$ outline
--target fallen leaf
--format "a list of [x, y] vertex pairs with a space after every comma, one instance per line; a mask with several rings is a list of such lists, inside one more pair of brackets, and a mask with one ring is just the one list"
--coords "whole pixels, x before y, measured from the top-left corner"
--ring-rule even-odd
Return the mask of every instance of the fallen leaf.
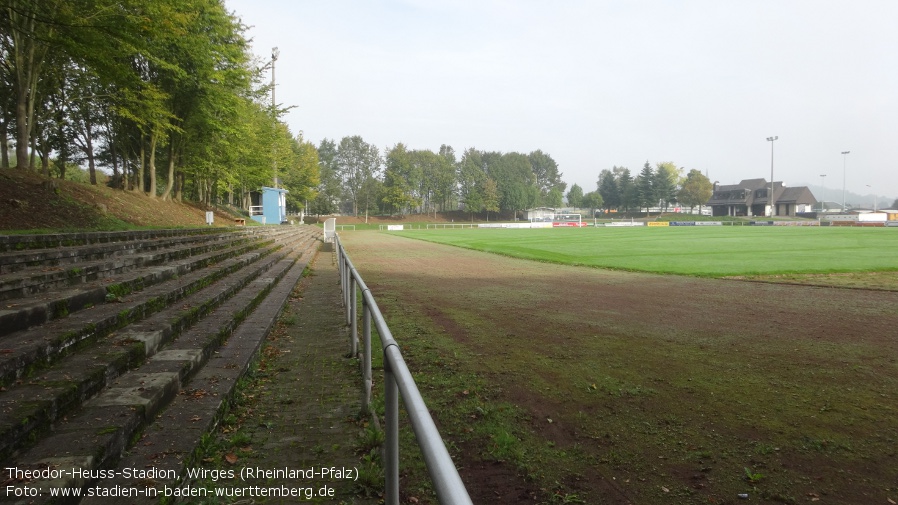
[[233, 453], [227, 453], [229, 454], [225, 455], [225, 459], [228, 463], [233, 465], [234, 464], [238, 461], [238, 457]]

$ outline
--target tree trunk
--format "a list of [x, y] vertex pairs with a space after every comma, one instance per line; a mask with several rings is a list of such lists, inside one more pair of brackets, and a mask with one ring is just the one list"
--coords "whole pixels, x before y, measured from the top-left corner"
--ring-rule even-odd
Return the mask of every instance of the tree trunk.
[[183, 202], [183, 193], [185, 185], [185, 175], [182, 171], [176, 174], [178, 181], [176, 191], [176, 198], [178, 202]]
[[59, 152], [57, 158], [57, 163], [59, 167], [59, 177], [62, 181], [65, 179], [67, 158], [67, 150], [64, 149]]
[[97, 185], [95, 157], [92, 140], [92, 129], [93, 125], [91, 124], [90, 119], [85, 119], [85, 153], [88, 159], [88, 164], [90, 183], [92, 185]]
[[97, 185], [96, 169], [95, 158], [92, 141], [92, 135], [90, 135], [90, 129], [88, 129], [88, 135], [86, 141], [86, 148], [88, 161], [89, 175], [91, 185]]
[[41, 151], [39, 155], [41, 162], [41, 167], [43, 174], [46, 178], [50, 178], [50, 155], [49, 142], [43, 143]]
[[115, 136], [112, 132], [111, 128], [107, 127], [109, 146], [110, 155], [113, 168], [113, 187], [119, 189], [124, 189], [125, 171], [125, 166], [122, 167], [121, 172], [119, 169], [119, 159], [116, 152], [117, 145], [115, 141]]
[[172, 192], [172, 201], [181, 201], [181, 194], [182, 190], [181, 175], [177, 170], [173, 176], [174, 181]]
[[8, 149], [9, 145], [8, 130], [8, 124], [5, 118], [0, 126], [0, 168], [5, 169], [9, 169], [9, 160]]
[[158, 133], [152, 132], [150, 138], [150, 149], [148, 169], [149, 181], [149, 191], [148, 193], [150, 198], [155, 199], [157, 196], [156, 171], [155, 161], [156, 157], [156, 148], [158, 140]]
[[15, 105], [16, 123], [16, 156], [18, 169], [31, 169], [28, 150], [34, 128], [34, 107], [37, 100], [37, 85], [40, 77], [41, 65], [47, 50], [46, 40], [51, 40], [55, 30], [51, 27], [47, 33], [37, 33], [37, 16], [33, 9], [28, 9], [23, 12], [18, 9], [8, 8], [11, 4], [7, 3], [7, 22], [16, 27], [7, 36], [12, 40], [12, 49], [7, 56], [11, 57], [15, 71], [12, 84], [15, 91], [16, 101]]
[[16, 119], [16, 152], [17, 168], [22, 169], [29, 169], [28, 143], [29, 145], [28, 125], [29, 117], [27, 111], [27, 89], [22, 81], [24, 78], [23, 71], [18, 69], [18, 64], [17, 66], [19, 81], [17, 88]]
[[146, 155], [144, 142], [145, 136], [141, 133], [141, 138], [139, 152], [139, 158], [133, 191], [140, 193], [144, 191], [144, 183], [145, 161]]
[[170, 198], [174, 184], [175, 152], [173, 139], [170, 139], [169, 145], [168, 168], [166, 187], [162, 196], [162, 200], [167, 200]]
[[27, 166], [31, 169], [37, 170], [37, 164], [36, 166], [37, 156], [37, 144], [36, 139], [32, 137], [31, 140], [31, 147], [29, 155], [29, 162]]

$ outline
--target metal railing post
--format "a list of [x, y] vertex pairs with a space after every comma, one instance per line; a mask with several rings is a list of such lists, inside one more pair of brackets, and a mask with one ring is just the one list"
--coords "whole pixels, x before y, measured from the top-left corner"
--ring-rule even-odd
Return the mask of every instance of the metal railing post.
[[351, 273], [348, 261], [344, 257], [343, 274], [343, 283], [342, 287], [343, 303], [347, 310], [347, 323], [348, 321], [348, 316], [349, 302], [348, 298], [349, 294], [349, 278], [351, 275]]
[[357, 315], [357, 290], [355, 277], [350, 272], [350, 310], [348, 310], [350, 330], [350, 357], [356, 357], [358, 352]]
[[385, 426], [384, 459], [385, 485], [385, 505], [399, 505], [399, 400], [399, 390], [389, 366], [385, 362], [384, 367]]
[[363, 292], [363, 374], [364, 386], [362, 397], [363, 413], [370, 413], [372, 396], [372, 354], [371, 331], [371, 311]]

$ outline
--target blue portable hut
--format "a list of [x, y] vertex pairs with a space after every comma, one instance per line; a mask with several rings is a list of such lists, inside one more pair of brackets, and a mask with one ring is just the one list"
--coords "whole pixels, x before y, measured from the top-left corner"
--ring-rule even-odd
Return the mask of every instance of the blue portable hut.
[[288, 191], [285, 189], [266, 187], [262, 186], [261, 192], [252, 194], [253, 205], [250, 208], [251, 218], [263, 224], [280, 224], [286, 222], [286, 201], [285, 196]]

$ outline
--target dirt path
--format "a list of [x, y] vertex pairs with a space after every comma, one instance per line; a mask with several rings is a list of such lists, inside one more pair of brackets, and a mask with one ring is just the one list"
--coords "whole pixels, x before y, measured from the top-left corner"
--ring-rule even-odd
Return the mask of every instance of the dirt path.
[[[343, 242], [376, 298], [396, 301], [380, 305], [389, 323], [393, 312], [419, 313], [474, 358], [463, 366], [502, 387], [503, 398], [527, 412], [532, 432], [557, 447], [580, 451], [585, 455], [576, 481], [569, 484], [583, 496], [609, 503], [727, 503], [744, 490], [767, 497], [766, 501], [791, 503], [792, 497], [826, 497], [841, 503], [869, 503], [898, 497], [894, 484], [894, 440], [898, 438], [898, 363], [898, 338], [898, 292], [788, 285], [617, 272], [531, 262], [412, 240], [391, 233], [344, 233]], [[502, 482], [475, 479], [465, 481], [471, 487], [501, 491]], [[746, 484], [746, 467], [764, 475], [762, 486]], [[395, 333], [398, 342], [416, 337]], [[475, 446], [471, 461], [483, 457]]]

